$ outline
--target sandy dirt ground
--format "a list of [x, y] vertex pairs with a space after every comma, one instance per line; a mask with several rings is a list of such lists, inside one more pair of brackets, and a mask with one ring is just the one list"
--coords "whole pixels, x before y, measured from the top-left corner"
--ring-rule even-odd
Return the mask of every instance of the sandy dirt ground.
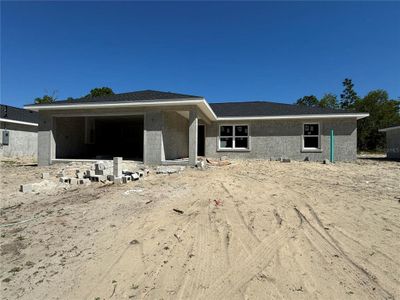
[[[328, 165], [312, 162], [233, 161], [231, 165], [222, 167], [211, 167], [203, 171], [189, 168], [178, 174], [166, 175], [151, 174], [142, 180], [119, 186], [99, 183], [87, 186], [71, 187], [57, 183], [55, 176], [61, 165], [48, 167], [18, 166], [8, 163], [1, 164], [1, 263], [0, 278], [2, 299], [357, 299], [400, 299], [400, 163], [363, 159], [353, 163], [340, 163]], [[40, 192], [28, 193], [18, 192], [19, 184], [40, 181], [40, 174], [47, 171], [51, 173], [51, 179], [43, 183]], [[22, 223], [7, 225], [17, 221]]]

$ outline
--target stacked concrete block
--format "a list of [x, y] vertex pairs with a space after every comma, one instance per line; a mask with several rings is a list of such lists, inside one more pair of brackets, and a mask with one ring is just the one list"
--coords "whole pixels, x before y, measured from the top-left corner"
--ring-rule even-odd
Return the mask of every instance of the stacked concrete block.
[[122, 175], [122, 157], [114, 157], [113, 160], [113, 175], [116, 177], [121, 177]]
[[105, 175], [105, 168], [106, 170], [105, 164], [101, 161], [97, 162], [96, 162], [94, 166], [95, 168], [95, 175]]
[[84, 177], [84, 173], [79, 170], [76, 170], [76, 178], [81, 179], [85, 178]]

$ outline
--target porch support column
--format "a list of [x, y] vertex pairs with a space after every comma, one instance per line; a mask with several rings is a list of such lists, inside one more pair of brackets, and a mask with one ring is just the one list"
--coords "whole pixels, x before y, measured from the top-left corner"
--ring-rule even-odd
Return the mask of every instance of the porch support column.
[[197, 163], [197, 153], [198, 133], [198, 117], [197, 110], [191, 110], [189, 114], [189, 165], [194, 167]]
[[53, 159], [55, 159], [55, 155], [56, 147], [54, 135], [55, 127], [55, 123], [53, 117], [49, 113], [39, 112], [39, 116], [38, 139], [38, 166], [46, 166], [51, 165]]

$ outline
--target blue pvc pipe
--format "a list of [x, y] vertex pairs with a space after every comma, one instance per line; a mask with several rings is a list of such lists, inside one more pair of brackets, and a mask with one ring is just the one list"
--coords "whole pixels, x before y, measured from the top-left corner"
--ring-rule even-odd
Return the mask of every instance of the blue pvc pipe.
[[330, 162], [333, 163], [334, 161], [334, 131], [335, 130], [331, 129], [330, 136]]

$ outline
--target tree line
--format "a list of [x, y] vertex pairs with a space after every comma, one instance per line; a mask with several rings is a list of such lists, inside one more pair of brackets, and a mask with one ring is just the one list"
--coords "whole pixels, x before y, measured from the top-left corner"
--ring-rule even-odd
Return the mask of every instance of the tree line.
[[385, 134], [378, 131], [380, 129], [396, 125], [400, 125], [400, 100], [390, 99], [389, 94], [384, 89], [373, 90], [368, 93], [364, 97], [360, 97], [354, 89], [354, 85], [351, 79], [347, 78], [343, 81], [343, 91], [338, 99], [336, 95], [329, 93], [325, 94], [320, 100], [314, 95], [305, 96], [297, 100], [294, 104], [312, 107], [317, 107], [339, 109], [357, 112], [364, 112], [369, 113], [369, 117], [362, 119], [358, 121], [358, 128], [357, 141], [358, 149], [364, 151], [381, 151], [385, 146]]
[[[92, 98], [97, 97], [110, 95], [114, 94], [113, 90], [111, 88], [107, 87], [101, 87], [90, 90], [90, 92], [82, 97], [80, 98]], [[50, 96], [47, 92], [43, 97], [38, 97], [34, 99], [35, 104], [51, 103], [57, 101], [56, 92], [53, 92]], [[74, 99], [75, 98], [69, 97], [65, 100], [73, 101]]]

